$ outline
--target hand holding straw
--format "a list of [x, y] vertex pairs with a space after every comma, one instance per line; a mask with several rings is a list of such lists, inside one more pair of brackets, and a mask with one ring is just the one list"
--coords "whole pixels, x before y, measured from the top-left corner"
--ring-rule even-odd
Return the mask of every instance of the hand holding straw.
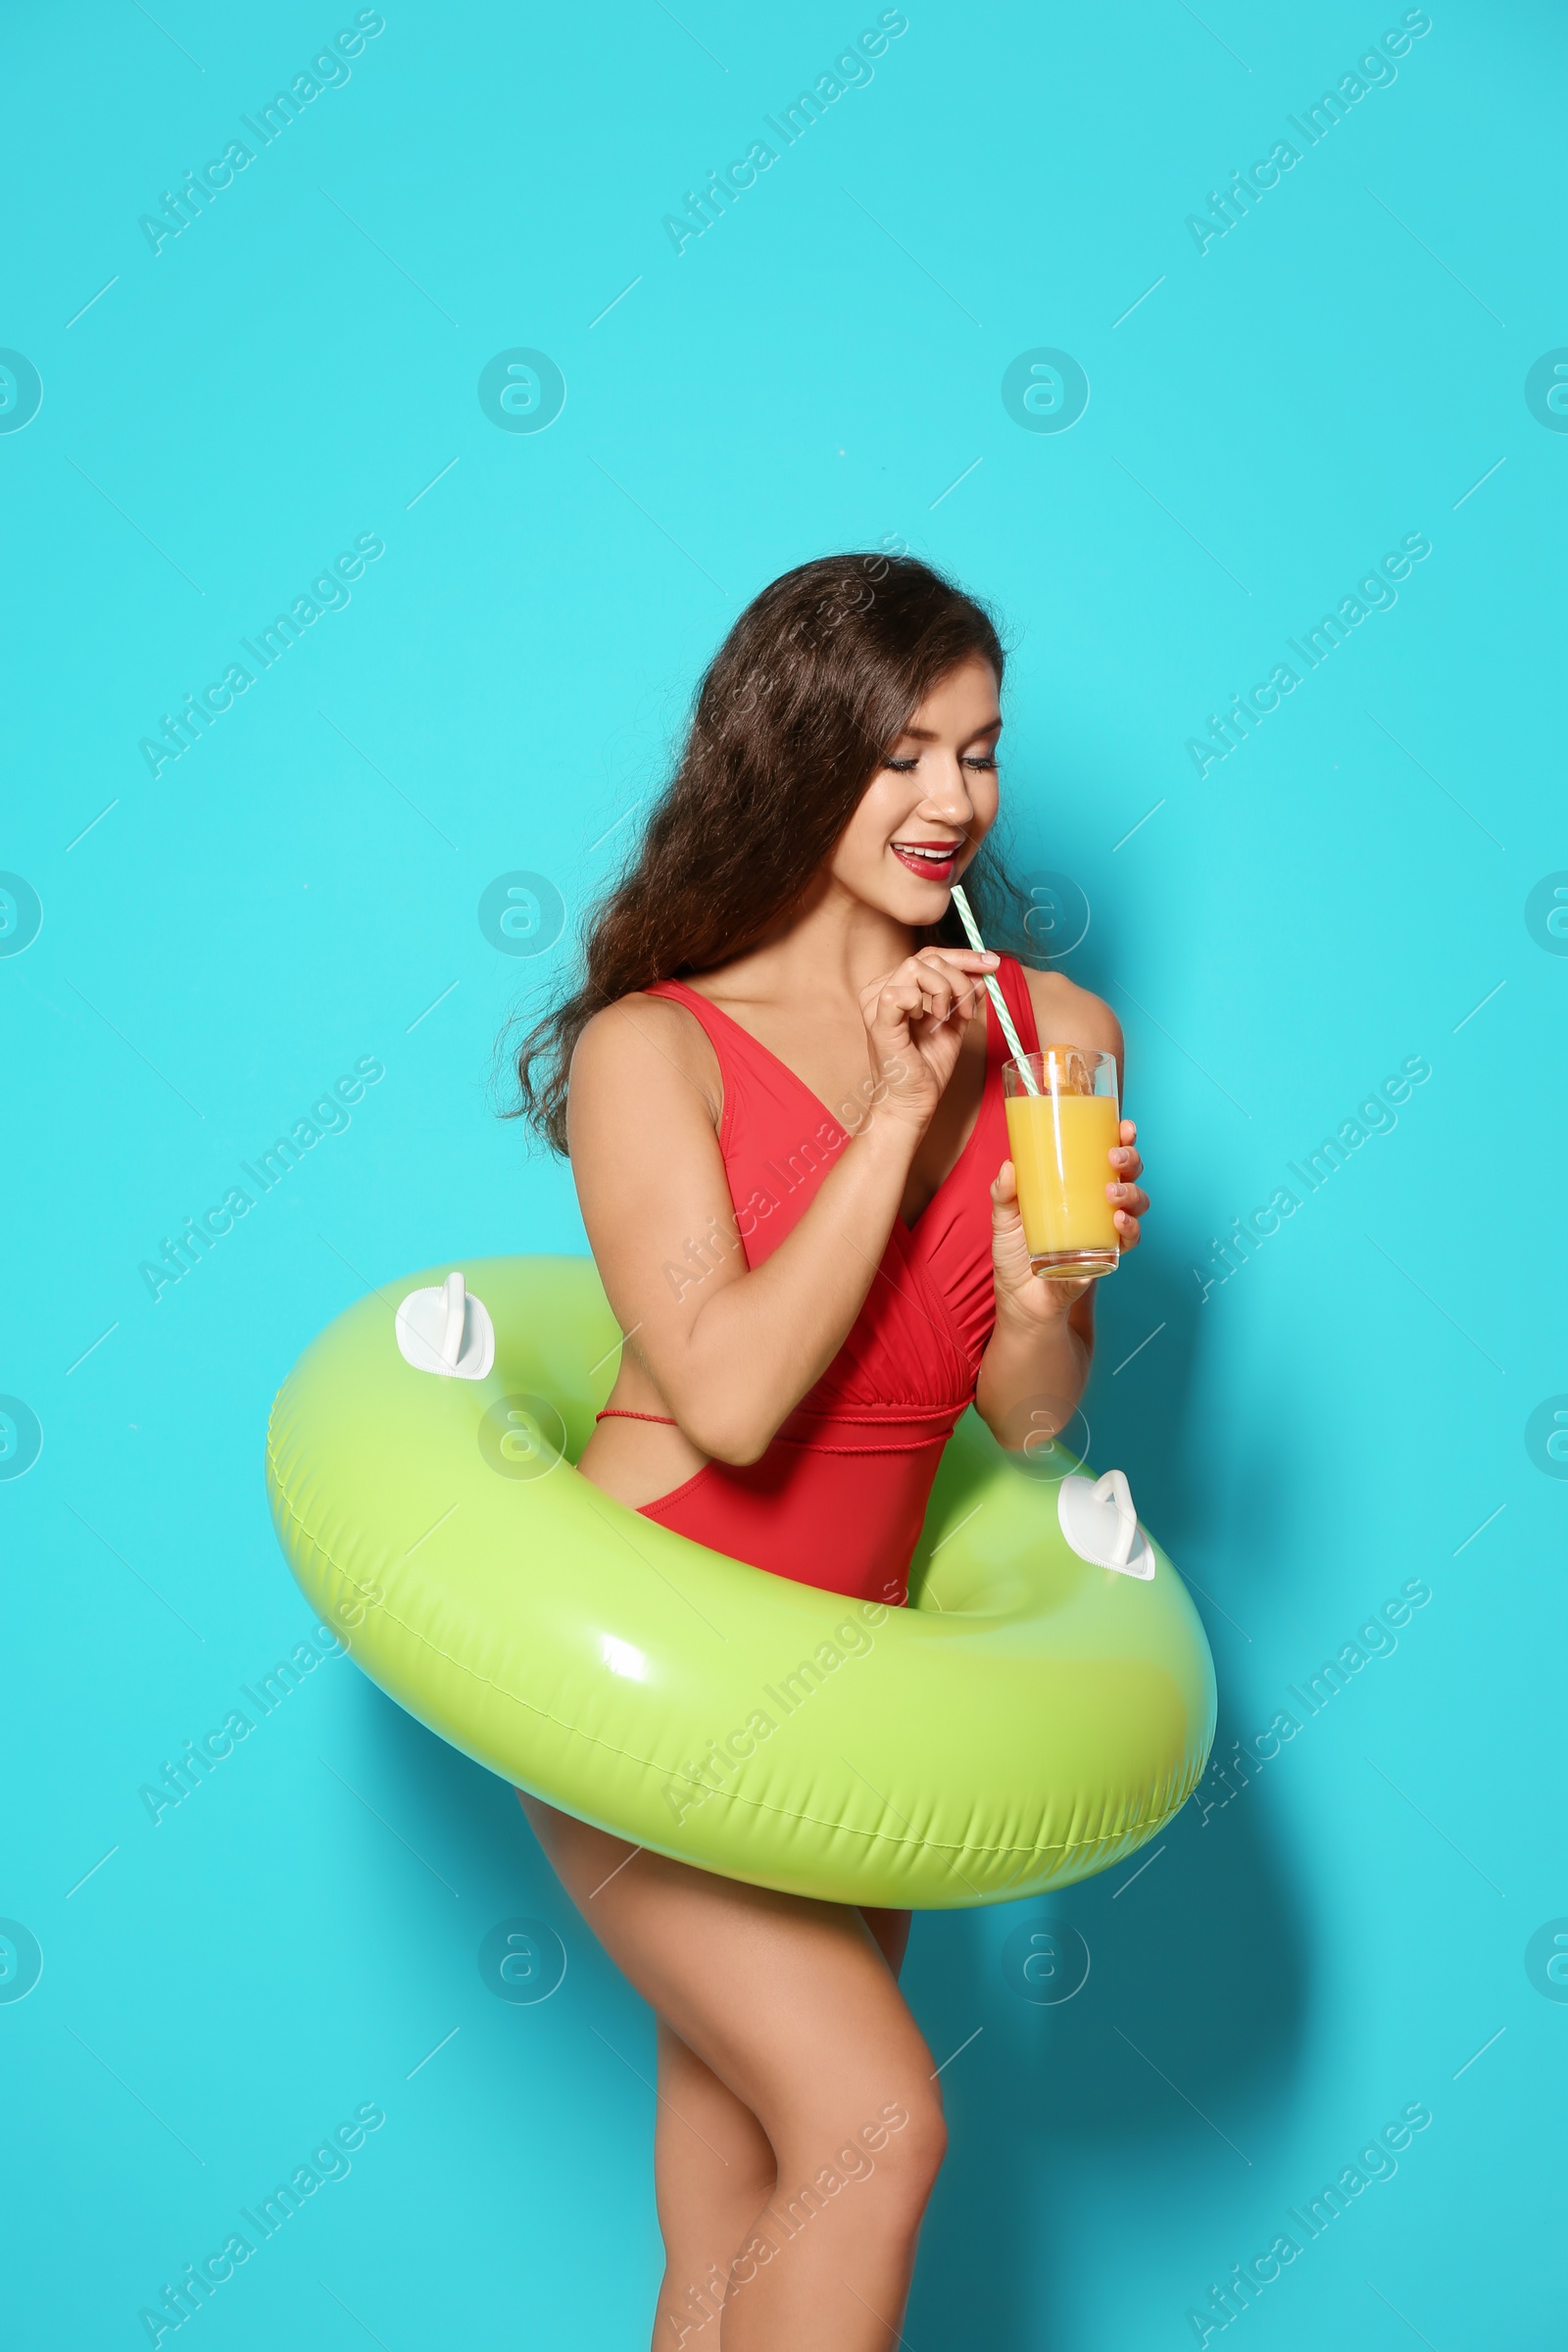
[[[1005, 1038], [1018, 1064], [1028, 1093], [1037, 1096], [1040, 1090], [1001, 990], [994, 976], [985, 974], [985, 985], [998, 1015]], [[986, 953], [984, 943], [962, 888], [955, 883], [951, 895], [972, 949], [978, 953]]]

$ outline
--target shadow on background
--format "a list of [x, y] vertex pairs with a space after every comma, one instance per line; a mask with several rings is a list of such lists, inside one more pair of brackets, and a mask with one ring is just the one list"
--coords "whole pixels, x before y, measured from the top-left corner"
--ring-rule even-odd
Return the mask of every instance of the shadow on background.
[[[1055, 1895], [982, 1912], [926, 1914], [917, 1922], [904, 1987], [940, 2065], [950, 2123], [951, 2152], [925, 2226], [906, 2333], [912, 2347], [975, 2340], [1047, 2349], [1067, 2339], [1053, 2321], [1052, 2274], [1073, 2269], [1053, 2206], [1056, 2187], [1087, 2156], [1094, 2179], [1136, 2178], [1177, 2167], [1246, 2176], [1250, 2120], [1288, 2096], [1299, 2056], [1310, 1991], [1308, 1922], [1264, 1797], [1254, 1787], [1206, 1818], [1197, 1795], [1144, 1855]], [[1271, 1553], [1284, 1502], [1275, 1463], [1257, 1456], [1226, 1482], [1214, 1476], [1217, 1437], [1197, 1418], [1206, 1309], [1187, 1268], [1170, 1266], [1146, 1243], [1137, 1254], [1136, 1287], [1102, 1309], [1096, 1370], [1086, 1401], [1092, 1464], [1125, 1469], [1142, 1515], [1188, 1577], [1216, 1656], [1221, 1697], [1214, 1754], [1224, 1756], [1238, 1729], [1226, 1700], [1227, 1664], [1245, 1638], [1204, 1587], [1209, 1557], [1232, 1547], [1239, 1519], [1260, 1557]], [[1088, 1948], [1089, 1972], [1079, 1990], [1057, 2005], [1032, 1999], [1016, 1963], [1018, 1928], [1076, 1931]]]
[[[1005, 1908], [997, 1920], [980, 1913], [926, 1914], [917, 1924], [904, 1984], [939, 2065], [981, 2026], [984, 2033], [943, 2072], [952, 2145], [925, 2227], [906, 2333], [915, 2351], [947, 2341], [1048, 2348], [1065, 2340], [1052, 2324], [1054, 2271], [1071, 2269], [1053, 2209], [1053, 2185], [1087, 2155], [1094, 2179], [1112, 2180], [1118, 2152], [1143, 2194], [1151, 2169], [1247, 2172], [1249, 2120], [1288, 2095], [1301, 2042], [1308, 1996], [1306, 1918], [1272, 1839], [1263, 1798], [1251, 1790], [1201, 1827], [1196, 1799], [1154, 1845], [1163, 1849], [1135, 1879], [1143, 1857], [1054, 1896]], [[1090, 1971], [1079, 1991], [1056, 2007], [1031, 2000], [1006, 1941], [1019, 1925], [1075, 1930], [1089, 1949]]]

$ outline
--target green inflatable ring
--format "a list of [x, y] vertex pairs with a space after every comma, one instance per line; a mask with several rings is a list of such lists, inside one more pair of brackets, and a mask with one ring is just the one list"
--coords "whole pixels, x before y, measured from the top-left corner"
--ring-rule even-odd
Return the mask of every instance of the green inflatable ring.
[[[903, 1610], [862, 1602], [768, 1574], [690, 1543], [609, 1498], [572, 1468], [612, 1383], [619, 1334], [591, 1261], [577, 1257], [479, 1259], [462, 1266], [467, 1307], [446, 1268], [411, 1278], [427, 1299], [456, 1296], [464, 1370], [443, 1378], [405, 1359], [401, 1290], [361, 1298], [308, 1348], [275, 1399], [268, 1440], [268, 1486], [281, 1546], [311, 1604], [375, 1683], [429, 1729], [487, 1767], [561, 1808], [654, 1850], [739, 1880], [820, 1899], [935, 1909], [1000, 1902], [1069, 1884], [1125, 1858], [1165, 1825], [1200, 1778], [1214, 1732], [1215, 1689], [1209, 1648], [1185, 1586], [1140, 1528], [1132, 1572], [1093, 1565], [1068, 1544], [1059, 1522], [1060, 1452], [1044, 1479], [999, 1448], [971, 1412], [947, 1446]], [[493, 1364], [474, 1333], [493, 1326]]]

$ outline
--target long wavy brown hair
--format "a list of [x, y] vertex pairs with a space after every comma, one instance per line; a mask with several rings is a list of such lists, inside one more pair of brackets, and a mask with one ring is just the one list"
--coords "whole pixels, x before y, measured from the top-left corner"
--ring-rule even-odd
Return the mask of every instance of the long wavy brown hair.
[[[871, 553], [824, 558], [790, 570], [767, 586], [739, 616], [704, 676], [676, 772], [654, 808], [626, 870], [582, 921], [582, 964], [571, 991], [544, 1011], [514, 1050], [520, 1099], [512, 1110], [564, 1155], [569, 1062], [582, 1028], [601, 1009], [656, 981], [710, 970], [744, 952], [801, 898], [846, 827], [862, 794], [932, 686], [964, 660], [980, 655], [1002, 678], [1005, 660], [998, 628], [984, 606], [915, 558]], [[989, 945], [1020, 944], [1021, 894], [1010, 884], [989, 835], [963, 882]], [[952, 906], [921, 943], [967, 944]]]

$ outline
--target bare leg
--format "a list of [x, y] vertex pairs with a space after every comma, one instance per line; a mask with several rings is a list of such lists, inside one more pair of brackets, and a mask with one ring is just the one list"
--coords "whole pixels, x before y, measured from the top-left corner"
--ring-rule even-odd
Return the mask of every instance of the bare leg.
[[661, 2017], [658, 2024], [658, 2110], [655, 2134], [656, 2198], [666, 2267], [656, 2307], [653, 2352], [720, 2352], [719, 2312], [726, 2298], [732, 2263], [759, 2211], [773, 2197], [778, 2182], [772, 2147], [754, 2114]]
[[[662, 2019], [658, 2020], [658, 2110], [655, 2146], [656, 2197], [666, 2257], [666, 2274], [656, 2314], [654, 2348], [686, 2345], [693, 2352], [711, 2352], [718, 2344], [717, 2320], [733, 2259], [759, 2211], [772, 2201], [778, 2181], [772, 2148], [755, 2116]], [[862, 1910], [863, 1918], [896, 1978], [907, 1941], [911, 1915], [905, 1911]]]
[[572, 1900], [661, 2019], [660, 2208], [668, 2260], [653, 2338], [658, 2352], [886, 2352], [902, 2320], [921, 2217], [946, 2142], [932, 2061], [892, 1975], [906, 1934], [906, 1916], [805, 1900], [735, 1883], [646, 1852], [617, 1869], [632, 1847], [525, 1797], [524, 1807]]

